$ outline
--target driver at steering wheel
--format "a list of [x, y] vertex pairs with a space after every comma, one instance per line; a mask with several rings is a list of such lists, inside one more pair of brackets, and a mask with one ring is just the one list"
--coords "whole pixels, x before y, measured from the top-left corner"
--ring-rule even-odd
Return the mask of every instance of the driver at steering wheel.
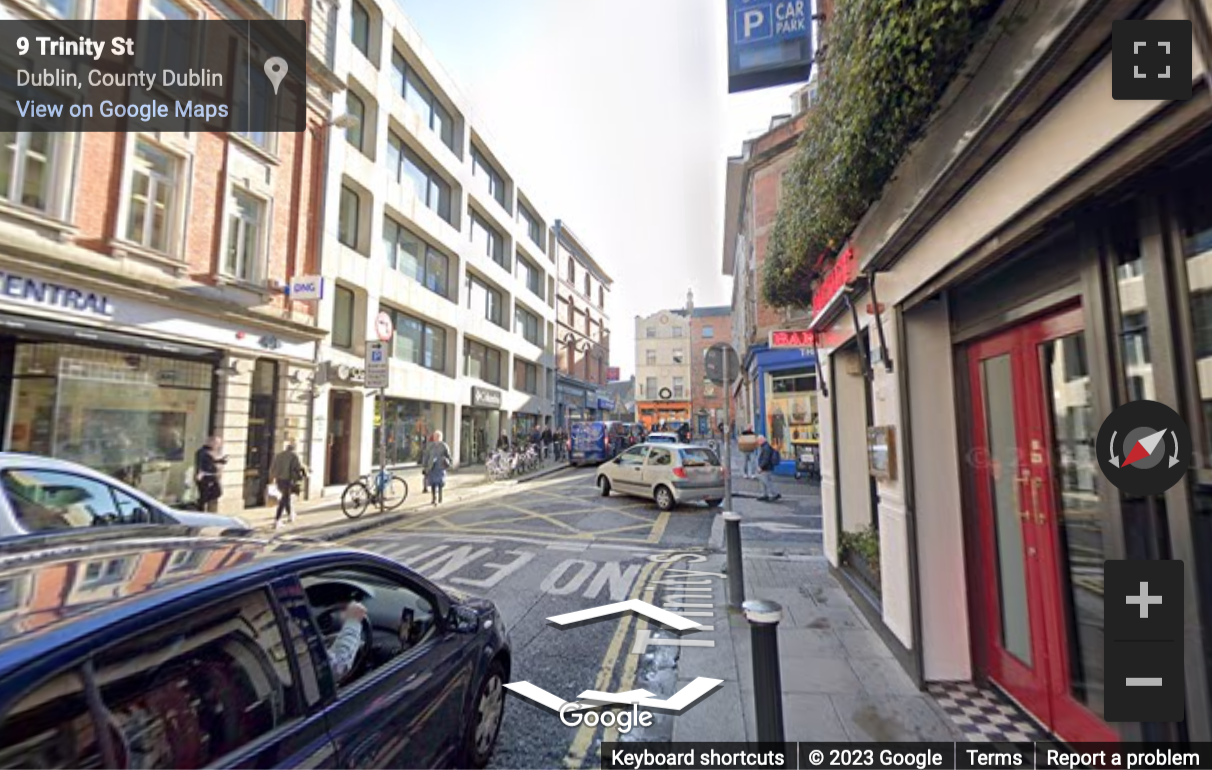
[[338, 682], [343, 681], [349, 674], [357, 658], [357, 654], [362, 644], [363, 622], [367, 615], [367, 610], [360, 602], [352, 601], [347, 604], [342, 613], [343, 617], [342, 627], [333, 642], [326, 650], [334, 676]]

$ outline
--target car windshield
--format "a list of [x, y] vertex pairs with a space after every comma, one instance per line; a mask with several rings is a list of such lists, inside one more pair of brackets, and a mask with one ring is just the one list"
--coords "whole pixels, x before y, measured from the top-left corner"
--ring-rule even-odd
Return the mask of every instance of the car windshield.
[[680, 452], [683, 467], [693, 467], [716, 466], [720, 464], [716, 455], [712, 450], [701, 447], [684, 448]]

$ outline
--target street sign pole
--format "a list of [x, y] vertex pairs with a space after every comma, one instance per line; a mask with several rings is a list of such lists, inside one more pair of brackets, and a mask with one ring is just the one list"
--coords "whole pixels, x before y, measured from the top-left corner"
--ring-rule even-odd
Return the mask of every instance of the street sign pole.
[[387, 488], [387, 431], [386, 410], [387, 406], [386, 399], [386, 388], [380, 388], [379, 393], [380, 431], [380, 475], [375, 481], [376, 486], [374, 488], [378, 494], [379, 509], [382, 514], [386, 507], [385, 495]]
[[725, 477], [725, 492], [724, 511], [732, 511], [732, 481], [731, 442], [732, 437], [730, 399], [731, 401], [731, 384], [729, 366], [729, 356], [722, 355], [723, 362], [724, 396], [724, 423], [723, 430]]

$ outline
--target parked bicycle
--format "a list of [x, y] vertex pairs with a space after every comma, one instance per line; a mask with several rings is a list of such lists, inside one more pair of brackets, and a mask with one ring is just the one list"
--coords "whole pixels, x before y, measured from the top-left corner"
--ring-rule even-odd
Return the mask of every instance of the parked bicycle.
[[402, 476], [384, 471], [378, 471], [363, 476], [347, 485], [342, 494], [341, 503], [343, 513], [350, 519], [360, 518], [370, 506], [381, 507], [385, 510], [395, 510], [404, 502], [408, 495], [408, 484]]
[[524, 449], [518, 450], [497, 450], [487, 459], [486, 470], [491, 480], [500, 481], [537, 470], [542, 464], [541, 453], [535, 445], [530, 445]]

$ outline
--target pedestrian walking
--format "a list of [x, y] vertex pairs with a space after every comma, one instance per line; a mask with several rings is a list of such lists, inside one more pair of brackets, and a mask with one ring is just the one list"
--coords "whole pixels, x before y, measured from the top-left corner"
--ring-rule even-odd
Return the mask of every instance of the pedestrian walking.
[[767, 440], [765, 436], [759, 435], [757, 439], [758, 445], [757, 457], [758, 476], [764, 493], [757, 500], [772, 502], [777, 501], [782, 495], [775, 489], [773, 481], [773, 472], [781, 460], [779, 452]]
[[275, 455], [271, 462], [269, 473], [270, 481], [277, 487], [279, 499], [274, 522], [274, 529], [281, 529], [284, 513], [289, 523], [296, 522], [296, 513], [293, 507], [293, 497], [301, 492], [302, 481], [309, 475], [306, 467], [296, 453], [296, 447], [293, 441], [288, 441], [281, 452]]
[[435, 506], [442, 502], [443, 491], [446, 481], [446, 473], [452, 463], [451, 453], [449, 447], [443, 440], [443, 432], [435, 431], [431, 440], [426, 446], [423, 458], [423, 466], [427, 485], [431, 492], [431, 501]]
[[552, 450], [553, 435], [549, 422], [544, 428], [541, 438], [542, 438], [542, 456], [544, 460], [550, 459]]
[[739, 443], [744, 453], [743, 476], [746, 479], [757, 479], [757, 452], [758, 446], [755, 438], [744, 438], [747, 437], [753, 437], [756, 435], [752, 425], [742, 431]]
[[226, 464], [228, 458], [222, 452], [223, 443], [220, 437], [212, 435], [206, 439], [203, 446], [196, 451], [195, 458], [195, 482], [197, 489], [199, 510], [216, 513], [222, 494], [221, 478], [219, 466]]

